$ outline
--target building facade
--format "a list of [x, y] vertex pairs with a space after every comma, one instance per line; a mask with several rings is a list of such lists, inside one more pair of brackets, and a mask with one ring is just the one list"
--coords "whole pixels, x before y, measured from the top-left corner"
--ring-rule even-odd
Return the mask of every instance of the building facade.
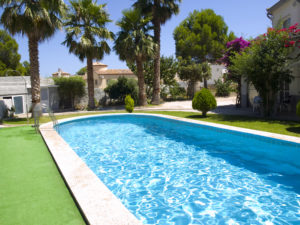
[[[111, 80], [117, 80], [119, 77], [124, 76], [122, 77], [137, 79], [137, 77], [131, 70], [127, 69], [108, 69], [108, 65], [103, 64], [98, 62], [94, 62], [93, 65], [94, 85], [95, 88], [100, 88], [98, 89], [104, 90], [107, 86]], [[87, 80], [87, 74], [84, 75], [84, 80], [88, 81]]]
[[62, 71], [63, 70], [59, 68], [57, 72], [54, 73], [53, 72], [52, 77], [56, 78], [54, 77], [69, 77], [72, 75], [70, 73]]

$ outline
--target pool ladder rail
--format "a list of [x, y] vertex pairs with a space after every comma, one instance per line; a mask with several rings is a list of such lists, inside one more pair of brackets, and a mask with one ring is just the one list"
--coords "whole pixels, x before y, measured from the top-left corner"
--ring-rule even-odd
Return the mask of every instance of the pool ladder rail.
[[53, 129], [54, 129], [59, 132], [59, 124], [53, 112], [50, 108], [47, 109], [48, 113], [48, 114], [52, 121], [53, 125]]
[[51, 120], [53, 124], [53, 128], [57, 130], [59, 133], [59, 124], [51, 108], [44, 104], [43, 105], [37, 104], [35, 108], [37, 110], [33, 110], [34, 122], [34, 126], [37, 134], [39, 131], [39, 126], [40, 126], [39, 122], [41, 114], [42, 111], [46, 109]]

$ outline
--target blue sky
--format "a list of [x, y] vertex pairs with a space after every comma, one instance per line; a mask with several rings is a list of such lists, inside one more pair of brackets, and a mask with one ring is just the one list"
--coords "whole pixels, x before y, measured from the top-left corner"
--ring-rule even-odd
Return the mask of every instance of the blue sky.
[[[182, 0], [180, 7], [180, 13], [169, 20], [166, 24], [162, 26], [161, 43], [161, 54], [165, 56], [175, 55], [175, 42], [173, 38], [173, 30], [194, 10], [198, 10], [210, 8], [223, 17], [230, 30], [234, 32], [238, 37], [242, 36], [246, 38], [254, 37], [265, 32], [267, 28], [271, 26], [271, 22], [266, 15], [266, 9], [275, 4], [279, 0], [225, 0]], [[64, 39], [65, 35], [63, 31], [57, 31], [55, 35], [50, 39], [39, 45], [40, 73], [42, 77], [48, 77], [59, 68], [74, 75], [81, 67], [85, 66], [85, 62], [81, 62], [77, 57], [69, 53], [67, 47], [61, 45]], [[107, 26], [114, 33], [118, 32], [118, 28], [114, 23], [122, 17], [122, 10], [129, 8], [134, 2], [134, 0], [110, 0], [102, 1], [97, 0], [99, 4], [107, 3], [107, 10], [110, 15], [110, 19], [114, 21]], [[110, 69], [120, 69], [127, 68], [125, 62], [120, 61], [117, 55], [112, 51], [110, 55], [106, 55], [101, 62], [107, 64]], [[19, 52], [22, 57], [22, 61], [29, 60], [28, 47], [28, 41], [26, 37], [18, 36], [14, 36], [19, 45]], [[109, 44], [112, 48], [112, 43]]]

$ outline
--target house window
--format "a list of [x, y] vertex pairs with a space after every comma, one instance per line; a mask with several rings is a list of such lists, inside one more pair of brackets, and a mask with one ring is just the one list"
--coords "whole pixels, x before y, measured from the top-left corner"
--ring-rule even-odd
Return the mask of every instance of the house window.
[[287, 18], [289, 19], [284, 20], [283, 24], [283, 28], [289, 28], [291, 25], [291, 18]]
[[288, 82], [283, 82], [282, 84], [281, 82], [280, 93], [280, 102], [285, 102], [290, 100], [289, 84]]
[[23, 97], [21, 96], [16, 96], [12, 99], [14, 99], [15, 113], [15, 114], [19, 114], [24, 113], [23, 104]]
[[48, 92], [47, 88], [42, 88], [41, 91], [41, 100], [44, 101], [48, 101]]

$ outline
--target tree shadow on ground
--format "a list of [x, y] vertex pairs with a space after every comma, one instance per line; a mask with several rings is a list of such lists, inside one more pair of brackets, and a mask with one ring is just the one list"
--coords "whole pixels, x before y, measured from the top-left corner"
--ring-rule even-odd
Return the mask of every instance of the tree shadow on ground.
[[18, 122], [26, 122], [27, 120], [27, 118], [12, 118], [10, 119], [6, 119], [3, 121], [11, 122], [9, 121]]
[[249, 123], [254, 122], [252, 123], [258, 122], [262, 122], [272, 124], [279, 124], [287, 126], [291, 126], [291, 128], [295, 128], [295, 126], [299, 125], [299, 122], [295, 121], [287, 121], [281, 120], [271, 119], [260, 117], [243, 116], [237, 115], [228, 115], [214, 114], [210, 114], [206, 117], [204, 117], [200, 114], [198, 115], [190, 115], [186, 116], [186, 118], [195, 119], [208, 120], [212, 119], [216, 121], [223, 122], [244, 122]]
[[290, 127], [286, 129], [288, 131], [293, 133], [300, 134], [300, 126], [295, 126], [297, 127], [294, 126], [292, 127]]
[[204, 116], [200, 114], [198, 115], [194, 115], [186, 116], [186, 118], [195, 119], [203, 119], [208, 117], [204, 117]]

